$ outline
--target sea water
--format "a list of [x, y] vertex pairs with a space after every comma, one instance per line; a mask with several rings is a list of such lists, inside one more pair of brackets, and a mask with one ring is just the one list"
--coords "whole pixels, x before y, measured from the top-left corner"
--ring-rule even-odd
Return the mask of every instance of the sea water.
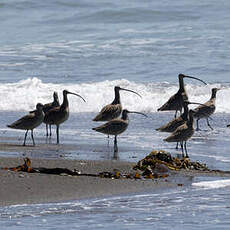
[[[143, 98], [121, 90], [121, 99], [123, 108], [146, 113], [148, 118], [135, 114], [129, 114], [130, 122], [127, 131], [118, 137], [119, 160], [136, 162], [154, 149], [164, 149], [176, 155], [181, 153], [175, 149], [174, 143], [166, 143], [162, 141], [169, 134], [157, 132], [154, 130], [174, 117], [174, 112], [157, 112], [157, 108], [178, 90], [178, 74], [182, 73], [203, 79], [208, 85], [189, 79], [185, 79], [186, 87], [190, 101], [203, 103], [209, 99], [213, 87], [222, 88], [217, 94], [216, 111], [210, 122], [214, 130], [208, 128], [205, 121], [199, 122], [203, 131], [196, 132], [188, 144], [188, 152], [191, 159], [206, 163], [212, 169], [230, 170], [229, 144], [230, 130], [225, 126], [230, 123], [230, 85], [228, 52], [230, 45], [229, 10], [230, 4], [228, 0], [212, 1], [125, 1], [52, 0], [48, 1], [22, 0], [3, 0], [0, 4], [0, 133], [1, 142], [9, 142], [13, 144], [22, 144], [24, 136], [23, 131], [9, 129], [5, 126], [34, 109], [37, 102], [45, 103], [51, 102], [53, 91], [57, 91], [61, 102], [64, 89], [80, 94], [86, 99], [86, 104], [79, 98], [69, 95], [70, 109], [70, 117], [60, 128], [60, 149], [56, 148], [55, 129], [51, 140], [45, 139], [45, 125], [38, 126], [34, 134], [36, 143], [42, 150], [12, 152], [0, 151], [0, 156], [55, 158], [101, 160], [113, 158], [113, 140], [111, 136], [109, 146], [106, 135], [94, 132], [91, 128], [99, 125], [91, 120], [103, 106], [113, 101], [115, 85], [137, 91]], [[8, 206], [0, 208], [1, 229], [138, 229], [142, 228], [151, 229], [229, 229], [229, 189], [230, 183], [228, 178], [215, 178], [197, 177], [188, 179], [188, 185], [163, 191], [152, 190], [142, 194], [134, 194], [62, 203]], [[28, 145], [32, 141], [28, 136]]]

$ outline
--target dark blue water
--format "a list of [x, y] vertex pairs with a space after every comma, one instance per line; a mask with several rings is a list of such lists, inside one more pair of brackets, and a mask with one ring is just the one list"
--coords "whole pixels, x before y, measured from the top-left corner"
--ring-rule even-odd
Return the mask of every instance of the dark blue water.
[[211, 1], [202, 2], [198, 1], [192, 2], [181, 0], [176, 2], [168, 1], [124, 1], [77, 1], [72, 0], [66, 1], [51, 0], [46, 3], [34, 0], [26, 1], [3, 0], [0, 6], [0, 23], [1, 27], [0, 34], [1, 38], [0, 59], [1, 82], [13, 82], [35, 76], [45, 82], [61, 83], [94, 82], [124, 78], [130, 80], [138, 82], [158, 82], [167, 81], [174, 82], [177, 75], [181, 72], [201, 77], [205, 80], [212, 82], [229, 82], [229, 67], [227, 50], [230, 44], [228, 37], [230, 32], [228, 25], [229, 18], [228, 9], [228, 1], [224, 0], [215, 2]]
[[[128, 130], [118, 138], [120, 160], [136, 161], [142, 158], [153, 149], [164, 149], [177, 154], [173, 144], [165, 144], [162, 140], [168, 135], [164, 133], [157, 133], [155, 129], [172, 118], [173, 113], [156, 113], [157, 108], [177, 91], [178, 83], [177, 74], [182, 73], [201, 78], [209, 83], [208, 87], [190, 80], [186, 80], [187, 88], [190, 100], [204, 102], [209, 99], [212, 86], [223, 89], [217, 93], [217, 112], [211, 121], [214, 131], [210, 131], [204, 122], [200, 123], [204, 131], [196, 132], [187, 145], [191, 159], [206, 162], [209, 167], [229, 170], [229, 140], [230, 130], [225, 127], [229, 122], [230, 104], [228, 100], [230, 93], [230, 78], [229, 51], [230, 43], [229, 10], [230, 4], [227, 0], [215, 1], [131, 1], [75, 1], [51, 0], [46, 2], [31, 0], [3, 0], [0, 4], [0, 104], [0, 129], [1, 141], [7, 140], [13, 143], [22, 143], [24, 132], [7, 129], [6, 125], [33, 109], [37, 101], [45, 103], [51, 100], [53, 91], [57, 90], [62, 101], [62, 90], [67, 89], [79, 93], [86, 98], [87, 103], [82, 103], [78, 98], [70, 97], [70, 119], [61, 128], [61, 142], [69, 151], [48, 149], [45, 154], [41, 151], [35, 153], [27, 151], [14, 153], [0, 152], [2, 156], [20, 156], [24, 155], [40, 157], [78, 159], [112, 159], [112, 140], [108, 149], [106, 137], [91, 130], [96, 125], [91, 120], [102, 107], [113, 100], [113, 86], [118, 85], [135, 90], [142, 95], [142, 99], [123, 92], [121, 96], [124, 108], [145, 112], [149, 115], [147, 119], [130, 114], [130, 124]], [[229, 229], [229, 181], [225, 178], [211, 178], [199, 177], [191, 179], [189, 185], [181, 188], [163, 191], [153, 191], [142, 194], [83, 201], [72, 201], [68, 203], [5, 207], [0, 208], [0, 222], [4, 229], [103, 229], [139, 229], [143, 226], [147, 229]], [[34, 131], [36, 143], [42, 146], [46, 143], [43, 125]], [[206, 180], [211, 180], [212, 186], [206, 184]]]

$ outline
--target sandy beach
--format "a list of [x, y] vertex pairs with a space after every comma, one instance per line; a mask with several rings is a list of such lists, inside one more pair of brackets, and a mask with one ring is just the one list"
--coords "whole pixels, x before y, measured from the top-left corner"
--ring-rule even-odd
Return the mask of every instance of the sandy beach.
[[[0, 206], [19, 204], [23, 204], [55, 202], [82, 199], [137, 193], [150, 192], [159, 189], [167, 189], [173, 187], [184, 186], [191, 184], [191, 179], [195, 176], [204, 174], [204, 172], [186, 171], [177, 172], [173, 171], [169, 172], [169, 177], [160, 179], [148, 179], [144, 180], [126, 179], [116, 179], [85, 176], [54, 175], [38, 173], [15, 172], [8, 170], [0, 169], [0, 178], [1, 182], [0, 191]], [[119, 170], [122, 174], [134, 173], [133, 167], [135, 163], [127, 162], [116, 160], [103, 160], [99, 161], [85, 160], [53, 159], [30, 157], [33, 169], [42, 167], [51, 169], [52, 168], [66, 168], [72, 170], [76, 169], [82, 173], [93, 174], [97, 174], [101, 172], [111, 172], [115, 169]], [[65, 150], [73, 147], [74, 146], [40, 145], [35, 147], [29, 146], [25, 147], [13, 144], [1, 143], [0, 148], [1, 146], [2, 151], [11, 152], [21, 152], [26, 149], [34, 153], [35, 156], [37, 152], [44, 152], [48, 148]], [[23, 164], [24, 162], [22, 153], [21, 156], [17, 158], [13, 157], [0, 157], [0, 168], [9, 167], [15, 167]], [[206, 173], [207, 176], [217, 176], [217, 173]], [[218, 176], [225, 176], [229, 177], [230, 174], [223, 174], [218, 173]]]
[[[1, 182], [0, 191], [0, 205], [8, 205], [30, 203], [38, 203], [62, 201], [87, 198], [92, 198], [106, 196], [142, 192], [157, 188], [176, 186], [176, 184], [168, 182], [162, 179], [161, 182], [152, 180], [115, 179], [89, 177], [85, 176], [77, 177], [79, 176], [68, 176], [52, 175], [36, 173], [15, 172], [11, 171], [1, 170], [0, 177]], [[31, 159], [33, 167], [41, 167], [54, 168], [58, 167], [62, 168], [75, 169], [85, 173], [98, 173], [104, 171], [112, 171], [113, 169], [117, 169], [123, 173], [132, 171], [133, 163], [110, 161], [90, 161], [68, 160], [61, 160]], [[0, 163], [0, 167], [12, 167], [17, 166], [23, 163], [23, 158], [1, 158]]]

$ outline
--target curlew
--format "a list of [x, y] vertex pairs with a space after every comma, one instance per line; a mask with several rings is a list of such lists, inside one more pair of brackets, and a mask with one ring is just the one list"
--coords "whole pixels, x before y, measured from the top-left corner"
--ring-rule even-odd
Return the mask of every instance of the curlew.
[[159, 108], [158, 107], [158, 111], [176, 111], [175, 114], [175, 118], [177, 114], [177, 111], [180, 111], [181, 114], [183, 106], [183, 101], [187, 101], [188, 100], [188, 96], [186, 92], [186, 90], [184, 84], [184, 78], [189, 78], [194, 79], [200, 81], [206, 85], [207, 85], [204, 81], [198, 78], [189, 76], [183, 74], [179, 74], [178, 76], [179, 82], [179, 89], [177, 92], [177, 93], [170, 97], [168, 101]]
[[[53, 95], [53, 102], [45, 104], [44, 103], [43, 111], [45, 114], [50, 110], [56, 107], [60, 106], [60, 105], [57, 92], [54, 92]], [[49, 136], [51, 136], [51, 125], [46, 124], [46, 134], [47, 138]], [[48, 125], [49, 127], [50, 133], [48, 133]]]
[[181, 146], [182, 152], [182, 157], [184, 157], [184, 150], [186, 154], [186, 157], [189, 157], [187, 152], [187, 148], [186, 143], [187, 145], [187, 140], [191, 138], [194, 133], [193, 122], [193, 118], [194, 112], [193, 110], [189, 110], [189, 117], [187, 121], [182, 125], [177, 128], [170, 136], [165, 139], [164, 140], [164, 141], [169, 142], [179, 142]]
[[79, 97], [85, 102], [85, 99], [78, 94], [70, 92], [66, 90], [63, 90], [63, 102], [60, 107], [55, 107], [49, 110], [45, 115], [44, 119], [44, 123], [48, 125], [56, 125], [57, 144], [59, 144], [59, 126], [68, 119], [69, 115], [69, 105], [67, 95], [70, 94], [75, 95]]
[[122, 107], [120, 99], [120, 90], [124, 90], [125, 91], [131, 92], [141, 97], [139, 94], [131, 90], [119, 87], [120, 86], [115, 86], [114, 89], [115, 93], [115, 97], [112, 103], [105, 106], [102, 109], [99, 113], [93, 120], [94, 121], [109, 121], [120, 116], [122, 109]]
[[184, 124], [188, 119], [188, 111], [189, 113], [188, 105], [193, 104], [202, 105], [204, 104], [193, 102], [191, 102], [185, 101], [183, 106], [184, 110], [182, 114], [180, 116], [173, 119], [166, 124], [156, 129], [156, 131], [164, 132], [168, 132], [171, 133], [176, 130], [179, 126]]
[[[184, 111], [180, 116], [171, 120], [171, 121], [164, 125], [156, 129], [156, 131], [164, 132], [168, 132], [171, 133], [175, 131], [178, 127], [182, 125], [188, 120], [188, 116], [189, 112], [188, 105], [193, 104], [195, 104], [202, 105], [202, 104], [194, 102], [184, 101], [183, 105]], [[176, 149], [178, 149], [178, 144], [177, 142]]]
[[194, 117], [194, 118], [198, 119], [196, 121], [197, 126], [196, 129], [197, 131], [200, 130], [199, 127], [199, 120], [203, 118], [205, 118], [207, 122], [207, 124], [210, 128], [212, 131], [213, 129], [210, 124], [208, 118], [215, 112], [216, 106], [215, 107], [216, 95], [217, 91], [221, 89], [217, 88], [212, 88], [212, 94], [210, 100], [209, 100], [205, 103], [202, 105], [201, 105], [194, 109], [195, 112]]
[[19, 129], [26, 130], [23, 146], [25, 146], [26, 142], [27, 134], [30, 129], [31, 131], [31, 136], [33, 143], [34, 146], [35, 144], [35, 143], [33, 135], [33, 129], [37, 127], [42, 123], [44, 118], [43, 105], [40, 103], [39, 102], [36, 106], [36, 110], [35, 110], [27, 115], [24, 116], [10, 125], [7, 125], [7, 127], [15, 129]]
[[126, 130], [129, 124], [128, 112], [129, 113], [133, 113], [140, 114], [146, 117], [147, 117], [147, 115], [143, 113], [139, 112], [131, 111], [125, 109], [122, 111], [122, 115], [121, 118], [115, 118], [98, 127], [92, 129], [94, 130], [101, 133], [109, 135], [114, 135], [114, 158], [117, 158], [116, 155], [118, 151], [117, 142], [117, 136], [122, 133]]
[[[43, 105], [43, 111], [45, 114], [50, 110], [55, 107], [61, 106], [60, 105], [57, 92], [55, 91], [53, 94], [53, 102], [49, 103]], [[51, 136], [51, 125], [46, 124], [46, 134], [47, 138], [49, 136]], [[48, 127], [49, 125], [50, 135], [48, 132]], [[30, 113], [32, 113], [35, 111], [30, 111]]]

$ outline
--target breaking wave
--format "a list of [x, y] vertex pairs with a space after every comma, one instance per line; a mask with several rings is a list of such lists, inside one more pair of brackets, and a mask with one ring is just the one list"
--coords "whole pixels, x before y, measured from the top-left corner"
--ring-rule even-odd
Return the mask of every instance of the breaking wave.
[[[133, 90], [142, 95], [142, 99], [134, 94], [125, 91], [121, 91], [121, 100], [124, 108], [131, 110], [146, 112], [156, 112], [158, 107], [167, 101], [170, 96], [177, 92], [179, 85], [166, 82], [156, 83], [138, 83], [124, 79], [110, 81], [108, 80], [100, 82], [62, 84], [44, 83], [38, 78], [34, 77], [32, 78], [28, 78], [15, 83], [10, 83], [0, 84], [0, 110], [6, 110], [10, 111], [25, 110], [25, 111], [33, 109], [38, 102], [45, 103], [51, 102], [53, 91], [57, 91], [59, 96], [60, 102], [62, 102], [62, 91], [66, 89], [73, 92], [78, 93], [86, 99], [86, 104], [81, 99], [71, 95], [69, 95], [70, 107], [70, 111], [75, 113], [82, 112], [97, 112], [105, 105], [112, 102], [114, 95], [114, 86], [118, 85], [125, 88]], [[211, 88], [216, 87], [223, 88], [217, 94], [217, 107], [216, 111], [221, 112], [230, 113], [230, 102], [226, 99], [230, 97], [230, 84], [216, 83], [211, 85], [187, 84], [186, 87], [190, 100], [190, 101], [204, 103], [210, 98], [211, 92]]]

